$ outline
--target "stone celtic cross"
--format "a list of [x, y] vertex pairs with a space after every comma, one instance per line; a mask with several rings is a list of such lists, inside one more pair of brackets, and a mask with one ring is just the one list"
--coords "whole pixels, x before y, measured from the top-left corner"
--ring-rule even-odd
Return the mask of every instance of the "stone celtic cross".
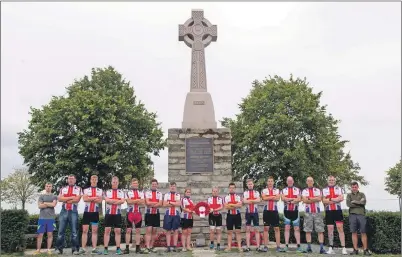
[[192, 17], [183, 24], [179, 26], [179, 41], [184, 41], [186, 45], [192, 49], [191, 79], [190, 92], [207, 92], [207, 83], [206, 76], [205, 57], [204, 48], [208, 46], [212, 41], [217, 41], [217, 26], [211, 24], [208, 20], [204, 18], [204, 10], [192, 10]]

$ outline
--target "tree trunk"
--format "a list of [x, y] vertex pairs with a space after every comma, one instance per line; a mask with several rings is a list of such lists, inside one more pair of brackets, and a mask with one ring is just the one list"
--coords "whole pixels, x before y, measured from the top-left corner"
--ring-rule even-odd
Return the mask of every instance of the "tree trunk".
[[26, 201], [22, 200], [22, 210], [25, 210], [25, 202]]

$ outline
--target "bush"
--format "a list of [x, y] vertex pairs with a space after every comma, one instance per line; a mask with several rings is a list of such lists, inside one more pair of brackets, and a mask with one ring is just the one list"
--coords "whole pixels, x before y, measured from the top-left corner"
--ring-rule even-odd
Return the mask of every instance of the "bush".
[[[401, 253], [401, 235], [400, 231], [401, 225], [401, 216], [400, 212], [372, 212], [367, 214], [368, 220], [368, 232], [369, 248], [376, 253]], [[346, 247], [351, 248], [352, 244], [351, 234], [349, 228], [348, 213], [344, 213], [344, 229], [345, 233]], [[99, 244], [103, 244], [104, 227], [103, 226], [103, 216], [101, 216], [99, 224], [98, 241]], [[301, 242], [305, 244], [305, 234], [303, 231], [303, 219], [304, 213], [301, 213], [300, 217], [301, 227]], [[284, 242], [284, 232], [283, 215], [281, 215], [281, 220], [280, 226], [281, 232], [281, 242]], [[335, 228], [334, 239], [334, 247], [340, 247], [340, 243], [338, 234]], [[66, 234], [66, 247], [70, 247], [71, 243], [70, 236], [70, 230], [68, 227]], [[36, 225], [38, 218], [38, 214], [30, 216], [29, 224]], [[36, 243], [35, 239], [30, 239], [27, 243], [27, 248], [36, 248]], [[122, 235], [122, 243], [125, 243], [125, 216], [123, 216]], [[318, 238], [316, 233], [312, 233], [312, 243], [318, 243]], [[79, 236], [81, 239], [82, 215], [80, 215], [79, 224]], [[113, 229], [109, 245], [115, 245]], [[292, 230], [291, 232], [290, 243], [296, 243]], [[275, 240], [273, 232], [271, 228], [270, 235], [270, 242]], [[328, 245], [327, 229], [324, 234], [325, 238], [325, 244]], [[88, 233], [88, 245], [91, 241], [91, 233]], [[57, 236], [57, 231], [55, 231], [54, 238], [54, 243], [56, 242]], [[28, 233], [35, 233], [34, 229]], [[47, 240], [43, 240], [43, 247], [45, 243]], [[58, 227], [58, 221], [56, 217], [56, 223]]]
[[[396, 254], [401, 252], [401, 212], [371, 212], [367, 213], [368, 227], [368, 241], [369, 249], [375, 253], [392, 253]], [[347, 212], [344, 212], [344, 227], [346, 248], [353, 248], [352, 237], [349, 226], [349, 216]], [[304, 213], [300, 213], [300, 218], [301, 242], [306, 243], [305, 235], [303, 228], [303, 219]], [[283, 216], [281, 213], [280, 218], [281, 242], [284, 242], [284, 231]], [[339, 235], [335, 228], [334, 237], [334, 247], [340, 247]], [[325, 245], [328, 245], [328, 236], [327, 229], [325, 226], [324, 239]], [[318, 238], [317, 234], [313, 232], [312, 235], [312, 243], [318, 243]], [[290, 243], [296, 243], [292, 229], [290, 239]], [[270, 233], [270, 241], [275, 241], [274, 233]], [[361, 241], [359, 236], [359, 246], [362, 247]]]
[[24, 210], [1, 210], [1, 250], [7, 252], [20, 252], [24, 250], [25, 246], [25, 236], [27, 225], [28, 227], [29, 216], [28, 212]]

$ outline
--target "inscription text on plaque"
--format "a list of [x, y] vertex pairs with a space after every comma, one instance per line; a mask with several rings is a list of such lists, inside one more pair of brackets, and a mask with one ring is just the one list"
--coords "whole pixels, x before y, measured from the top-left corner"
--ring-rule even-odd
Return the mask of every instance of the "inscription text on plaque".
[[213, 172], [213, 164], [214, 160], [213, 153], [213, 138], [188, 138], [185, 140], [186, 150], [186, 173], [194, 173]]

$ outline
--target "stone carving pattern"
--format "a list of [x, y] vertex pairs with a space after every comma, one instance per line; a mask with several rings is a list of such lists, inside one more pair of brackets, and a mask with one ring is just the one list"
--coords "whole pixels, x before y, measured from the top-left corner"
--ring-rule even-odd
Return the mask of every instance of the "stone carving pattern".
[[184, 41], [186, 45], [192, 48], [191, 81], [190, 91], [197, 91], [206, 92], [207, 90], [206, 70], [205, 65], [205, 58], [204, 49], [212, 42], [217, 41], [217, 26], [211, 24], [208, 20], [204, 18], [204, 14], [203, 10], [192, 10], [192, 17], [184, 24], [179, 26], [179, 41]]

